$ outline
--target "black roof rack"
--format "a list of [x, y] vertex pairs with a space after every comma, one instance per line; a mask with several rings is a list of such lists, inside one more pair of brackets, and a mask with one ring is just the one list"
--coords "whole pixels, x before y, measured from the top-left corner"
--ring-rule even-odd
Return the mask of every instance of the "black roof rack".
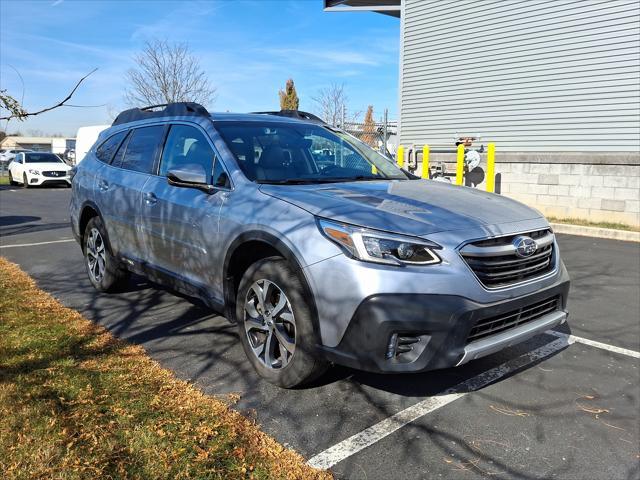
[[261, 114], [272, 115], [311, 121], [318, 123], [327, 124], [322, 119], [313, 114], [307, 112], [296, 110], [282, 110], [278, 111], [250, 112], [256, 114]]
[[154, 105], [145, 107], [126, 110], [120, 113], [113, 122], [112, 126], [131, 122], [141, 120], [160, 117], [175, 116], [202, 116], [209, 117], [210, 115], [206, 108], [199, 104], [194, 102], [177, 102], [173, 103]]

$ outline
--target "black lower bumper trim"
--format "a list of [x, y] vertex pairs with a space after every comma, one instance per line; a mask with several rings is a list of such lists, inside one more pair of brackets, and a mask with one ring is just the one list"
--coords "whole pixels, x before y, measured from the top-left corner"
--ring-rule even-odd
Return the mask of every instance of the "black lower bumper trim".
[[[334, 348], [320, 346], [326, 358], [335, 363], [366, 371], [385, 373], [415, 372], [453, 367], [459, 364], [464, 357], [467, 338], [474, 325], [480, 320], [501, 315], [558, 296], [558, 311], [565, 311], [569, 287], [569, 278], [563, 267], [561, 279], [553, 285], [529, 295], [490, 304], [481, 304], [460, 296], [420, 294], [384, 294], [371, 296], [360, 304], [339, 345]], [[419, 338], [408, 353], [391, 356], [397, 338]]]

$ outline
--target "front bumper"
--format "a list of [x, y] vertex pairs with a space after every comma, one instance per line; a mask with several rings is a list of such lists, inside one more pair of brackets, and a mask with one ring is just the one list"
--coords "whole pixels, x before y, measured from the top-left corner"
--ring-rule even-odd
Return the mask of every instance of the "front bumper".
[[52, 185], [56, 184], [63, 185], [71, 185], [71, 180], [70, 176], [52, 177], [46, 177], [41, 175], [37, 175], [27, 174], [27, 181], [29, 185], [37, 186], [44, 185]]
[[[562, 273], [554, 284], [528, 295], [487, 304], [482, 304], [464, 297], [451, 295], [413, 294], [381, 294], [368, 297], [359, 306], [339, 344], [335, 347], [319, 346], [327, 359], [336, 363], [362, 370], [383, 373], [415, 372], [453, 367], [496, 352], [563, 323], [567, 319], [566, 305], [569, 289], [569, 279], [563, 267]], [[471, 330], [481, 320], [501, 316], [553, 298], [558, 298], [556, 309], [530, 321], [472, 342], [466, 342]], [[396, 344], [399, 339], [418, 339], [407, 353], [397, 356], [388, 354], [393, 347], [394, 335]]]

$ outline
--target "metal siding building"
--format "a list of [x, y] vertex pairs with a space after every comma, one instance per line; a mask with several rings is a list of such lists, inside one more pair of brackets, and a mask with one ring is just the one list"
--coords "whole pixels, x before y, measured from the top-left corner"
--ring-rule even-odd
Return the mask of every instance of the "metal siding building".
[[617, 152], [638, 152], [640, 148], [640, 1], [616, 1], [554, 0], [448, 1], [406, 0], [403, 5], [401, 35], [400, 110], [400, 143], [406, 144], [452, 145], [456, 135], [480, 135], [483, 141], [494, 141], [501, 151], [575, 152], [584, 151]]
[[399, 102], [400, 142], [405, 145], [452, 145], [458, 135], [480, 135], [483, 142], [494, 141], [502, 152], [638, 152], [640, 148], [640, 2], [631, 0], [325, 0], [325, 11], [372, 11], [400, 18], [400, 58]]

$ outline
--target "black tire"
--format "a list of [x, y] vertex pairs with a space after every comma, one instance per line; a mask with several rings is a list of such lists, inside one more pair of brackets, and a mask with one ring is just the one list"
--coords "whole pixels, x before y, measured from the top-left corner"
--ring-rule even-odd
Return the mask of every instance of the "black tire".
[[12, 176], [11, 171], [8, 171], [9, 180], [9, 184], [13, 186], [15, 186], [19, 183], [15, 181]]
[[[90, 219], [85, 229], [82, 246], [88, 277], [92, 284], [98, 291], [105, 292], [111, 292], [121, 289], [126, 283], [130, 274], [113, 255], [108, 240], [108, 236], [106, 230], [100, 217], [97, 216]], [[95, 259], [92, 267], [91, 257]], [[101, 262], [103, 266], [100, 271], [100, 266]], [[94, 247], [90, 244], [93, 240]]]
[[30, 188], [30, 184], [29, 186], [28, 181], [26, 174], [23, 174], [23, 187], [26, 188]]
[[[284, 388], [294, 388], [313, 381], [326, 371], [328, 364], [317, 355], [316, 348], [318, 341], [312, 319], [313, 312], [305, 298], [304, 289], [299, 276], [286, 260], [279, 257], [270, 257], [254, 263], [245, 273], [240, 283], [236, 303], [236, 315], [239, 334], [247, 357], [259, 375], [271, 383]], [[276, 353], [279, 349], [281, 360], [275, 360], [283, 363], [282, 355], [288, 356], [288, 361], [283, 367], [270, 367], [253, 351], [250, 336], [256, 334], [248, 332], [245, 326], [247, 317], [251, 315], [244, 308], [252, 285], [265, 280], [274, 285], [277, 292], [283, 292], [288, 302], [284, 308], [292, 313], [294, 324], [287, 323], [288, 328], [295, 324], [293, 339], [295, 346], [291, 355], [283, 350], [276, 339]], [[266, 329], [270, 328], [266, 324], [265, 316], [259, 314], [258, 322], [262, 321]], [[276, 328], [273, 324], [286, 325], [275, 320], [270, 321], [272, 330]], [[268, 334], [255, 330], [261, 335], [268, 336]], [[280, 293], [276, 293], [276, 298], [280, 298]]]

